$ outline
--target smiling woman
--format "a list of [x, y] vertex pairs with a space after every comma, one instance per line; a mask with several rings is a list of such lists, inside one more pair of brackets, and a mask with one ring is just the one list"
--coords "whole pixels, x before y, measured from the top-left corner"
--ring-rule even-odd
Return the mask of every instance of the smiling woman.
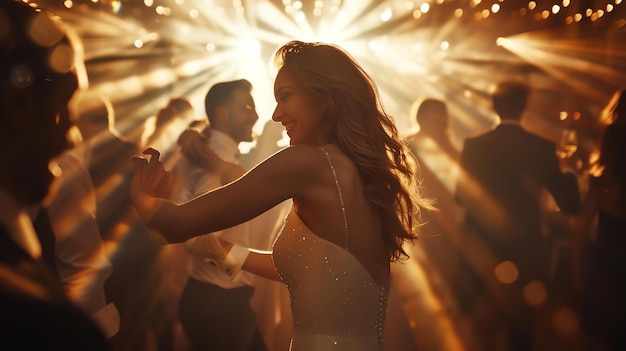
[[[489, 91], [496, 80], [507, 78], [526, 81], [536, 89], [523, 123], [532, 131], [554, 141], [558, 140], [563, 124], [558, 118], [560, 112], [575, 104], [592, 126], [597, 113], [612, 92], [626, 81], [626, 21], [626, 1], [606, 0], [586, 0], [496, 1], [437, 1], [408, 0], [314, 1], [252, 0], [243, 1], [93, 0], [22, 0], [50, 11], [78, 30], [85, 44], [90, 83], [89, 95], [103, 96], [110, 101], [117, 117], [115, 127], [127, 139], [137, 142], [145, 120], [173, 96], [186, 96], [199, 112], [207, 88], [218, 81], [246, 78], [256, 86], [253, 94], [260, 120], [253, 127], [259, 134], [267, 120], [284, 131], [282, 124], [270, 121], [276, 104], [273, 96], [274, 72], [268, 73], [276, 46], [293, 38], [336, 43], [346, 49], [376, 81], [386, 112], [393, 116], [400, 135], [409, 134], [413, 115], [409, 113], [411, 103], [423, 96], [433, 96], [444, 100], [449, 109], [451, 138], [458, 147], [465, 138], [490, 128], [497, 118], [489, 108]], [[437, 257], [448, 266], [450, 251], [459, 247], [463, 256], [474, 257], [473, 249], [459, 244], [460, 237], [444, 234], [429, 239], [428, 228], [421, 227], [422, 243], [448, 241], [452, 246], [430, 251], [428, 257]], [[578, 153], [593, 146], [595, 135], [586, 126], [578, 130]], [[440, 196], [438, 202], [446, 225], [457, 227], [460, 223], [449, 215]], [[427, 277], [433, 277], [447, 268], [429, 258], [426, 267], [432, 268]], [[253, 144], [243, 142], [240, 146], [243, 156]], [[294, 112], [280, 116], [286, 121], [297, 119]], [[120, 222], [105, 220], [109, 227], [120, 227]], [[448, 291], [440, 287], [434, 291], [446, 293], [437, 296], [444, 300]], [[119, 192], [111, 191], [106, 197], [118, 199]], [[123, 243], [120, 251], [136, 253]], [[447, 173], [448, 184], [454, 184], [455, 176]], [[299, 139], [302, 125], [293, 127]], [[433, 171], [427, 161], [421, 171]], [[414, 305], [413, 301], [403, 301], [403, 306]], [[426, 182], [426, 191], [436, 185]], [[159, 146], [166, 160], [166, 148]], [[413, 298], [422, 294], [401, 294]], [[9, 22], [0, 19], [0, 27]], [[414, 278], [412, 286], [420, 286]]]
[[416, 180], [408, 162], [404, 144], [400, 141], [393, 121], [381, 108], [373, 81], [350, 55], [335, 45], [292, 41], [281, 47], [275, 55], [279, 70], [275, 83], [276, 109], [272, 118], [284, 125], [291, 140], [290, 146], [276, 153], [233, 182], [180, 205], [154, 196], [162, 190], [160, 178], [167, 175], [157, 158], [135, 159], [136, 169], [132, 190], [134, 203], [144, 222], [171, 242], [179, 242], [195, 236], [230, 227], [255, 217], [287, 199], [293, 199], [293, 204], [271, 253], [248, 252], [239, 248], [226, 248], [237, 254], [215, 255], [228, 272], [236, 272], [239, 268], [285, 283], [289, 289], [294, 323], [292, 350], [304, 351], [322, 348], [328, 350], [382, 350], [386, 307], [390, 284], [390, 262], [407, 256], [402, 244], [416, 239], [417, 215], [422, 207], [430, 207], [428, 201], [417, 196]]
[[[335, 123], [325, 113], [328, 102], [321, 96], [317, 95], [304, 84], [294, 73], [286, 69], [280, 71], [276, 79], [275, 86], [275, 93], [277, 106], [272, 117], [273, 121], [283, 124], [290, 139], [290, 145], [299, 144], [324, 144], [329, 143], [328, 136]], [[319, 130], [327, 130], [323, 133], [319, 133]], [[325, 140], [315, 140], [321, 137]]]

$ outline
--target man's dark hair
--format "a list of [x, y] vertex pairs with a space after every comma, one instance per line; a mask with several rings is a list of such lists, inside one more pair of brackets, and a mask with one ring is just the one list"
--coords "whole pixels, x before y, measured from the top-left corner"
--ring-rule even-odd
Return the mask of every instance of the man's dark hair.
[[215, 116], [215, 109], [219, 106], [225, 106], [230, 100], [234, 91], [239, 90], [251, 91], [252, 85], [247, 79], [240, 79], [238, 80], [216, 83], [210, 88], [205, 98], [205, 111], [209, 121], [213, 125]]
[[495, 112], [503, 119], [514, 120], [519, 120], [526, 108], [529, 94], [529, 90], [528, 86], [518, 82], [505, 81], [498, 84], [492, 96], [493, 107]]
[[193, 107], [189, 101], [189, 100], [183, 97], [175, 97], [177, 98], [173, 98], [168, 102], [168, 106], [173, 107], [174, 107], [178, 114], [179, 113], [183, 113], [189, 110], [193, 110]]

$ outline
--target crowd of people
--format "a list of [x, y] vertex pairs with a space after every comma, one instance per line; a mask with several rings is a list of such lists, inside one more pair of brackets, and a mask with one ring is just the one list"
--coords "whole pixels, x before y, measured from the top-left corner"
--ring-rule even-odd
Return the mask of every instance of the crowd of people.
[[[173, 97], [147, 121], [141, 141], [131, 141], [115, 128], [115, 107], [105, 96], [90, 96], [80, 38], [57, 18], [24, 3], [11, 0], [0, 4], [1, 129], [0, 225], [0, 336], [10, 350], [277, 350], [387, 350], [384, 340], [388, 299], [394, 284], [391, 266], [414, 255], [413, 245], [421, 245], [450, 293], [452, 304], [447, 306], [460, 324], [469, 324], [468, 350], [547, 350], [542, 324], [563, 293], [555, 286], [553, 228], [565, 234], [569, 255], [567, 274], [580, 331], [580, 350], [622, 350], [626, 344], [620, 329], [626, 323], [626, 263], [621, 252], [626, 246], [626, 89], [617, 90], [597, 119], [602, 131], [597, 140], [597, 160], [585, 160], [584, 178], [552, 141], [525, 130], [522, 122], [534, 89], [523, 81], [497, 81], [490, 102], [499, 125], [456, 144], [450, 135], [450, 111], [445, 99], [420, 97], [414, 116], [420, 131], [407, 137], [384, 110], [375, 82], [352, 56], [337, 45], [292, 40], [275, 51], [275, 110], [258, 139], [252, 129], [259, 119], [249, 80], [239, 77], [213, 84], [207, 89], [202, 117], [186, 97]], [[258, 146], [241, 156], [239, 144], [256, 140]], [[285, 131], [290, 146], [279, 146]]]

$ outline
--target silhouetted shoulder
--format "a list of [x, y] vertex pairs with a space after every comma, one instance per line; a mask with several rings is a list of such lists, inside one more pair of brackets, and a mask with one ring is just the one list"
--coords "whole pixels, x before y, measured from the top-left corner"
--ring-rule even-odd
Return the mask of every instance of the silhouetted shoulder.
[[528, 139], [531, 140], [539, 145], [541, 145], [545, 147], [554, 147], [555, 143], [554, 142], [543, 137], [528, 131], [526, 131]]

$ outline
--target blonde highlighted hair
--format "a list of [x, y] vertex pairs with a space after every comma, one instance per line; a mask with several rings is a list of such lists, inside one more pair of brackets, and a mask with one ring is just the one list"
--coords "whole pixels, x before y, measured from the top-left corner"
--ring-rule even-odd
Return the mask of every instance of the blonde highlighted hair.
[[333, 124], [331, 139], [355, 164], [365, 185], [364, 192], [369, 201], [380, 211], [385, 241], [391, 261], [408, 257], [402, 245], [417, 238], [420, 209], [431, 208], [430, 202], [422, 197], [413, 171], [409, 163], [408, 150], [400, 138], [393, 119], [384, 110], [374, 81], [350, 55], [338, 46], [324, 43], [292, 41], [279, 48], [275, 55], [275, 62], [278, 68], [286, 69], [297, 77], [312, 91], [326, 100], [329, 106], [326, 117], [329, 123]]

